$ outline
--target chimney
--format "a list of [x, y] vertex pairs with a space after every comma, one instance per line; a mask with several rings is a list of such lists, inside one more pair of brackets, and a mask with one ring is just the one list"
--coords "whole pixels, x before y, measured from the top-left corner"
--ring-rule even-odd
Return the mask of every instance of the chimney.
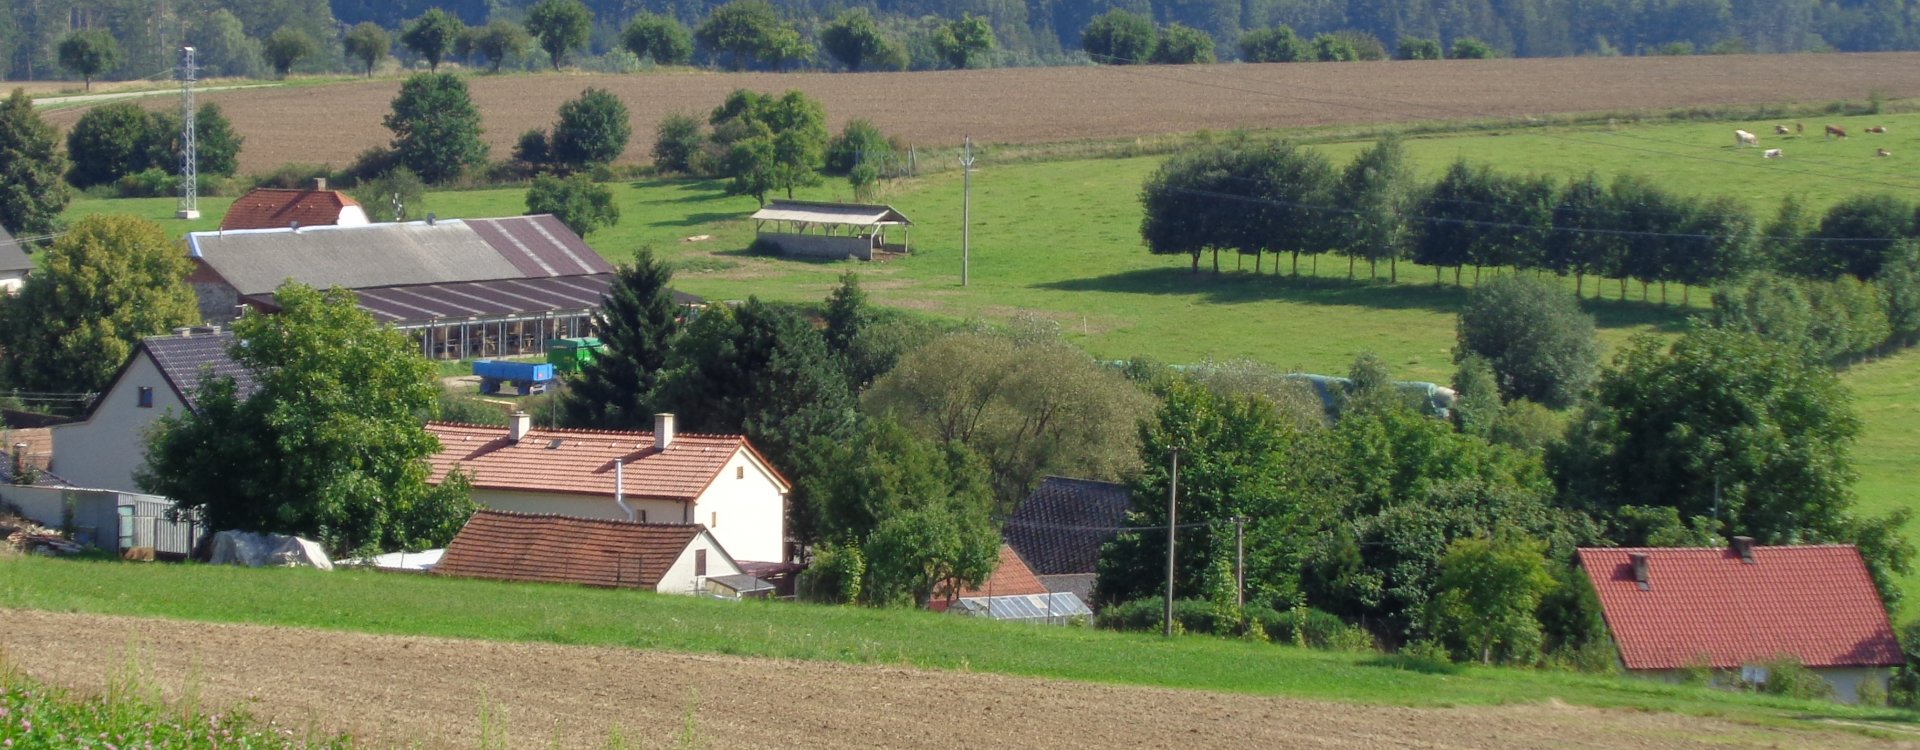
[[528, 413], [516, 410], [511, 416], [509, 436], [509, 441], [516, 444], [529, 433], [531, 426], [531, 419]]
[[1642, 552], [1630, 553], [1630, 558], [1636, 583], [1643, 590], [1650, 590], [1650, 554]]
[[426, 219], [426, 224], [429, 226], [435, 226], [437, 222], [437, 215], [432, 212], [428, 212]]
[[655, 447], [663, 452], [673, 443], [675, 428], [675, 415], [671, 413], [657, 413], [655, 417], [654, 438]]
[[28, 472], [28, 460], [27, 453], [30, 447], [26, 442], [13, 444], [13, 464], [12, 468], [15, 481], [23, 483]]
[[1735, 536], [1731, 538], [1731, 549], [1739, 555], [1744, 564], [1756, 564], [1754, 553], [1754, 539], [1749, 536]]
[[316, 177], [314, 180], [314, 191], [325, 191], [328, 189], [327, 184], [327, 179], [324, 177]]
[[172, 334], [177, 337], [189, 337], [193, 332], [193, 327], [176, 327], [172, 329]]
[[296, 233], [300, 230], [300, 223], [297, 221], [290, 221], [290, 230]]

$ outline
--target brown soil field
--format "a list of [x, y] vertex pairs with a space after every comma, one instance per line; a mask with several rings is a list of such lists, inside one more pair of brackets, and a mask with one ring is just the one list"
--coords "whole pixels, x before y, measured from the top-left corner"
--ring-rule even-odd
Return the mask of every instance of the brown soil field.
[[[801, 74], [668, 73], [623, 75], [557, 74], [471, 77], [470, 84], [496, 158], [505, 158], [521, 132], [550, 124], [559, 105], [589, 86], [610, 89], [628, 103], [636, 134], [624, 160], [646, 162], [656, 123], [669, 112], [706, 113], [736, 87], [772, 92], [796, 88], [824, 101], [834, 127], [859, 116], [919, 147], [955, 147], [966, 134], [983, 143], [1029, 143], [1141, 137], [1203, 130], [1536, 116], [1540, 115], [1866, 99], [1871, 91], [1889, 98], [1920, 97], [1920, 52], [1816, 55], [1581, 58], [1290, 64], [1041, 68], [909, 73]], [[360, 152], [389, 140], [381, 122], [400, 84], [396, 79], [209, 93], [202, 99], [220, 103], [247, 141], [240, 160], [243, 172], [261, 172], [287, 162], [347, 164]], [[67, 127], [84, 111], [75, 107], [48, 113], [49, 121]], [[171, 96], [140, 99], [148, 107], [175, 107]]]
[[1850, 748], [1903, 746], [1841, 729], [1778, 729], [1709, 718], [1567, 706], [1554, 701], [1533, 705], [1449, 708], [1402, 708], [1093, 684], [979, 674], [599, 648], [384, 636], [330, 631], [6, 610], [0, 610], [0, 649], [12, 665], [53, 684], [95, 691], [134, 666], [171, 701], [189, 696], [211, 711], [236, 706], [296, 731], [349, 732], [366, 747], [476, 747], [486, 726], [498, 747], [600, 747], [616, 728], [631, 747], [667, 746], [691, 717], [701, 747], [750, 748], [834, 747], [945, 748], [960, 744], [977, 747], [1324, 748], [1706, 748], [1711, 747]]

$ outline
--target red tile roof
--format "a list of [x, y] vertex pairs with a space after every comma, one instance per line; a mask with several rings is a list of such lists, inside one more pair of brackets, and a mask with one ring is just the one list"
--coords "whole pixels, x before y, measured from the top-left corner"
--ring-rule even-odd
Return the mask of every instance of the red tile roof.
[[652, 432], [557, 429], [533, 429], [517, 443], [508, 440], [508, 428], [432, 422], [425, 427], [441, 441], [441, 450], [430, 458], [433, 482], [438, 483], [456, 465], [471, 476], [473, 487], [483, 489], [589, 495], [613, 497], [616, 459], [625, 464], [623, 493], [626, 497], [691, 501], [698, 499], [738, 450], [744, 450], [786, 491], [789, 485], [743, 436], [679, 433], [664, 452], [655, 448]]
[[576, 584], [601, 587], [654, 588], [689, 546], [706, 528], [697, 524], [661, 524], [481, 510], [473, 515], [446, 549], [433, 574], [516, 581]]
[[[1607, 623], [1628, 669], [1658, 670], [1700, 665], [1729, 669], [1791, 655], [1807, 667], [1891, 666], [1905, 663], [1884, 606], [1857, 550], [1851, 545], [1755, 546], [1751, 565], [1727, 548], [1581, 548], [1577, 555], [1599, 596]], [[1649, 554], [1649, 587], [1643, 591], [1635, 579], [1630, 554]]]
[[1049, 590], [1012, 547], [1004, 544], [999, 549], [999, 563], [992, 574], [977, 588], [962, 589], [957, 595], [945, 590], [937, 591], [929, 606], [935, 611], [945, 611], [954, 599], [991, 596], [996, 597], [1047, 594]]
[[331, 190], [256, 188], [234, 201], [221, 221], [220, 230], [285, 228], [296, 222], [303, 227], [336, 225], [343, 207], [361, 205], [345, 193]]

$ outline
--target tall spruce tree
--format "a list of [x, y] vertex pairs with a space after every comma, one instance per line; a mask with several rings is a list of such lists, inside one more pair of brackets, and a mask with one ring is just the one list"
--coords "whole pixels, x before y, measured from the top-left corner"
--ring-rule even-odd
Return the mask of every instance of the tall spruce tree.
[[666, 365], [674, 336], [679, 331], [678, 312], [670, 291], [672, 268], [656, 259], [651, 248], [644, 247], [637, 252], [632, 263], [620, 265], [595, 320], [605, 347], [601, 356], [581, 371], [562, 399], [565, 418], [571, 426], [634, 430], [650, 424], [654, 412], [653, 392]]

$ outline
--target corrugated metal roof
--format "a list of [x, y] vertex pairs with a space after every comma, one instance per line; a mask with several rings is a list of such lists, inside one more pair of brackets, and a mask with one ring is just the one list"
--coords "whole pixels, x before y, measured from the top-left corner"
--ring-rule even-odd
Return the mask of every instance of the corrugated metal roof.
[[[505, 279], [484, 281], [364, 288], [355, 290], [358, 306], [383, 323], [404, 325], [451, 319], [480, 318], [598, 308], [612, 281], [612, 274], [526, 279]], [[269, 308], [278, 307], [274, 294], [250, 295], [248, 301]]]
[[612, 267], [550, 215], [495, 219], [455, 220], [321, 227], [202, 232], [189, 234], [190, 252], [244, 296], [270, 293], [288, 278], [319, 288], [338, 286], [350, 289], [611, 273]]
[[891, 206], [872, 204], [852, 204], [773, 200], [750, 217], [755, 220], [819, 224], [870, 226], [878, 224], [892, 224], [911, 225], [911, 221]]

